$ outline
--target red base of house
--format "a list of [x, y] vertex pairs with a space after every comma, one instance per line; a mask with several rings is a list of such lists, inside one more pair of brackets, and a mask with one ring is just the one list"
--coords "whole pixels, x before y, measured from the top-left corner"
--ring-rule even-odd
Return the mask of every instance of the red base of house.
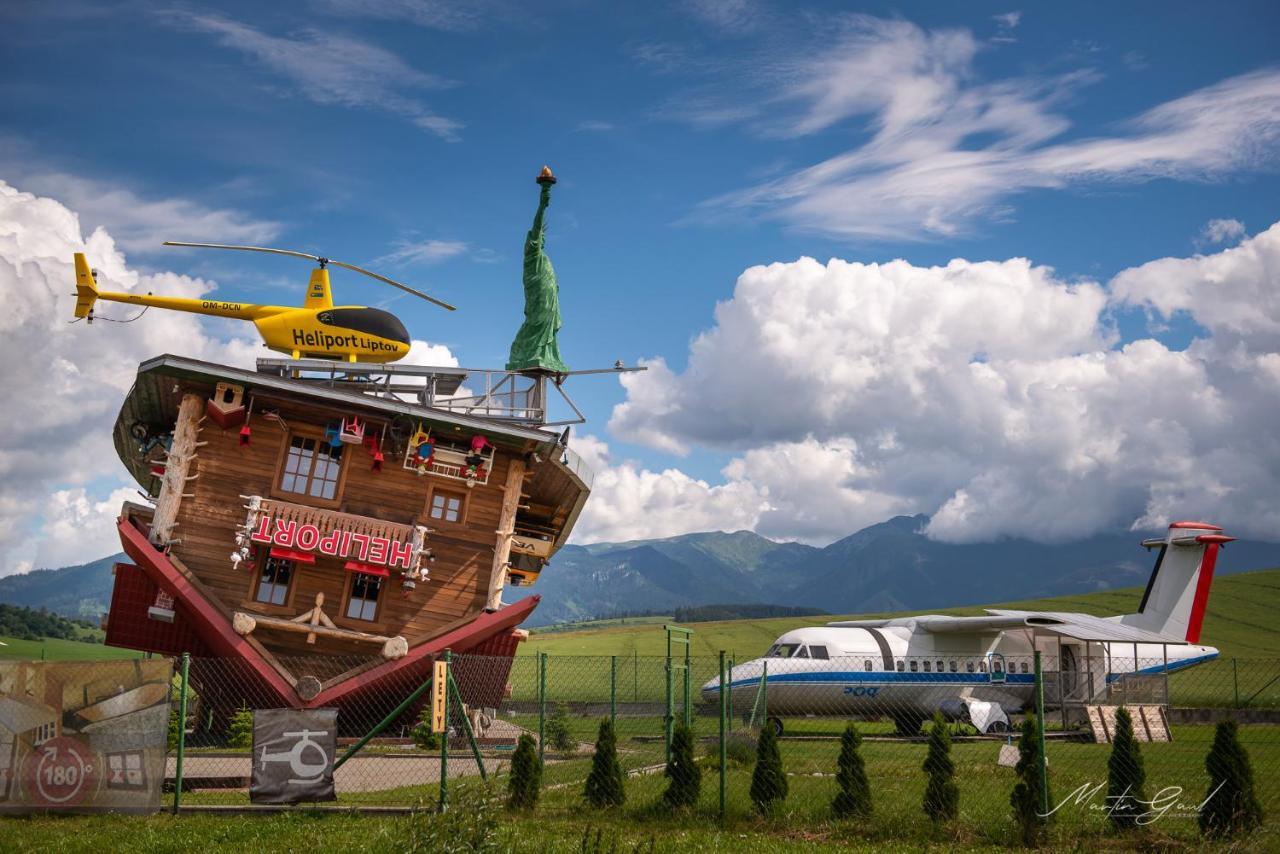
[[[473, 706], [498, 706], [518, 641], [514, 630], [537, 606], [541, 597], [533, 596], [495, 612], [478, 614], [472, 622], [410, 649], [403, 658], [383, 662], [323, 688], [309, 700], [302, 699], [289, 679], [268, 661], [253, 644], [233, 630], [229, 619], [194, 587], [191, 581], [130, 521], [123, 518], [117, 523], [123, 547], [136, 566], [118, 564], [107, 626], [106, 644], [167, 655], [192, 654], [194, 679], [203, 683], [203, 698], [221, 708], [332, 707], [343, 709], [346, 726], [372, 725], [430, 677], [433, 660], [446, 650], [494, 657], [487, 662], [460, 663], [459, 683], [465, 702]], [[147, 613], [160, 590], [174, 599], [174, 618], [171, 623], [151, 619]]]

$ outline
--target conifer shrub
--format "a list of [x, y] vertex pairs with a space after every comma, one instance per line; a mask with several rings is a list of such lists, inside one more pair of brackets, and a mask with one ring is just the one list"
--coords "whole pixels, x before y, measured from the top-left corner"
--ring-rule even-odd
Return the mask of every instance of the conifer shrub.
[[563, 753], [577, 750], [577, 742], [573, 737], [570, 729], [569, 712], [567, 706], [563, 703], [556, 703], [553, 707], [552, 714], [545, 720], [545, 734], [549, 745], [556, 751]]
[[167, 752], [171, 753], [176, 751], [178, 745], [181, 728], [179, 713], [177, 709], [171, 708], [169, 714], [167, 737]]
[[701, 770], [696, 763], [694, 755], [694, 740], [692, 730], [682, 722], [677, 722], [674, 728], [669, 759], [664, 774], [670, 782], [663, 796], [663, 801], [670, 808], [677, 809], [696, 805], [700, 792]]
[[527, 732], [520, 736], [512, 758], [511, 774], [508, 780], [508, 791], [507, 808], [513, 811], [531, 810], [536, 804], [539, 797], [542, 778], [542, 764], [538, 756], [535, 740]]
[[954, 779], [955, 766], [950, 754], [951, 743], [949, 731], [940, 714], [935, 714], [929, 731], [927, 756], [922, 767], [928, 777], [922, 803], [923, 811], [935, 822], [951, 821], [958, 815], [959, 791]]
[[1214, 740], [1204, 763], [1210, 779], [1207, 795], [1199, 811], [1199, 827], [1205, 836], [1216, 839], [1224, 839], [1254, 830], [1262, 824], [1263, 813], [1256, 791], [1250, 760], [1238, 737], [1238, 724], [1233, 720], [1224, 720], [1217, 724]]
[[841, 737], [841, 749], [838, 757], [836, 781], [839, 791], [832, 803], [833, 812], [837, 818], [869, 818], [872, 812], [872, 804], [870, 787], [863, 760], [859, 751], [861, 737], [851, 722], [846, 727]]
[[763, 815], [769, 815], [788, 795], [788, 783], [785, 774], [774, 728], [767, 723], [761, 730], [757, 744], [756, 761], [752, 776], [750, 796], [757, 811]]
[[422, 750], [431, 751], [440, 749], [441, 734], [433, 732], [431, 728], [432, 709], [429, 702], [422, 707], [418, 721], [410, 731], [410, 735], [415, 745]]
[[605, 718], [600, 724], [590, 773], [585, 783], [584, 796], [591, 805], [597, 808], [620, 806], [625, 802], [625, 794], [623, 772], [617, 755], [615, 730], [611, 719]]
[[252, 748], [253, 734], [253, 712], [244, 706], [232, 715], [229, 721], [227, 742], [229, 747], [247, 749]]
[[1014, 787], [1010, 800], [1023, 845], [1033, 848], [1044, 841], [1049, 817], [1041, 815], [1045, 797], [1040, 774], [1041, 758], [1038, 717], [1028, 716], [1022, 724], [1019, 746], [1019, 759], [1014, 771], [1020, 781]]
[[1139, 746], [1134, 735], [1132, 718], [1128, 709], [1122, 706], [1116, 712], [1112, 748], [1108, 761], [1108, 777], [1107, 800], [1109, 820], [1116, 829], [1125, 830], [1137, 827], [1139, 818], [1147, 811], [1145, 789], [1145, 769]]

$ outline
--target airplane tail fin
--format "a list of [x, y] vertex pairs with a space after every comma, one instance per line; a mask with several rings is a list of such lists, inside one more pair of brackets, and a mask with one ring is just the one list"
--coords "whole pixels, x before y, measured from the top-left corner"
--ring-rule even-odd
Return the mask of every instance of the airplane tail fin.
[[74, 258], [76, 277], [76, 295], [75, 318], [85, 318], [89, 316], [98, 297], [98, 292], [93, 273], [83, 253], [75, 253]]
[[1158, 555], [1137, 613], [1124, 616], [1121, 623], [1182, 639], [1193, 645], [1199, 641], [1219, 548], [1236, 538], [1223, 535], [1220, 527], [1200, 522], [1173, 522], [1164, 538], [1144, 541], [1143, 546], [1159, 547]]

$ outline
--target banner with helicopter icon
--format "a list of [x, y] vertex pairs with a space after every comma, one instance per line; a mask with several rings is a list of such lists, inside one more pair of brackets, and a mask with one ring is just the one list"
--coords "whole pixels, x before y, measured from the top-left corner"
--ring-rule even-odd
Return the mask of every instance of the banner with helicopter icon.
[[284, 804], [335, 800], [334, 773], [337, 739], [337, 709], [256, 709], [253, 714], [253, 758], [250, 787], [250, 801], [259, 804]]

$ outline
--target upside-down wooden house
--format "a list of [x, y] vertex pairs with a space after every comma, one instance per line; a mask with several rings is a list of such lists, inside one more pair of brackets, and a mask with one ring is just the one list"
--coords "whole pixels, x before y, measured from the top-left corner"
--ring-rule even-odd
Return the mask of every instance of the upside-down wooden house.
[[[466, 681], [469, 705], [497, 706], [524, 621], [538, 604], [537, 595], [503, 604], [505, 587], [531, 583], [568, 536], [588, 496], [590, 474], [546, 420], [546, 375], [263, 359], [255, 372], [167, 355], [142, 363], [114, 427], [115, 449], [149, 501], [125, 504], [117, 524], [130, 564], [117, 564], [105, 635], [107, 644], [169, 655], [191, 652], [202, 703], [219, 716], [242, 706], [338, 707], [347, 732], [377, 719], [428, 678], [432, 662], [444, 649], [495, 657], [502, 665]], [[474, 394], [463, 382], [485, 385]]]

